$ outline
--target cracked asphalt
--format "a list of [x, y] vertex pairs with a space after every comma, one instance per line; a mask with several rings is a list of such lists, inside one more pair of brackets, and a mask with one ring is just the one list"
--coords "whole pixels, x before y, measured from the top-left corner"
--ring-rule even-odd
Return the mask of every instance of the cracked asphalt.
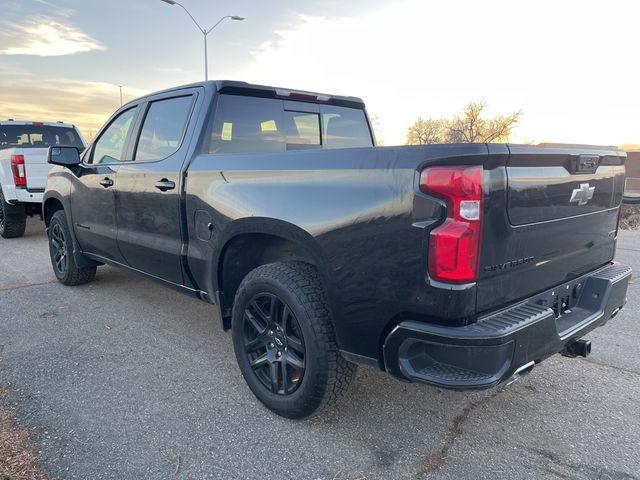
[[[311, 480], [480, 479], [640, 479], [640, 383], [639, 328], [640, 286], [632, 280], [628, 305], [612, 322], [590, 334], [594, 353], [586, 360], [555, 356], [535, 368], [531, 374], [506, 389], [471, 393], [446, 391], [422, 385], [402, 383], [372, 369], [361, 368], [354, 386], [339, 407], [322, 417], [308, 421], [290, 421], [275, 416], [254, 399], [235, 364], [230, 335], [221, 331], [213, 307], [112, 267], [100, 267], [95, 283], [73, 289], [58, 284], [52, 274], [42, 222], [31, 220], [25, 238], [0, 241], [0, 388], [9, 392], [4, 402], [16, 407], [18, 424], [34, 429], [42, 469], [51, 479], [307, 479]], [[640, 233], [621, 232], [617, 258], [640, 272]]]

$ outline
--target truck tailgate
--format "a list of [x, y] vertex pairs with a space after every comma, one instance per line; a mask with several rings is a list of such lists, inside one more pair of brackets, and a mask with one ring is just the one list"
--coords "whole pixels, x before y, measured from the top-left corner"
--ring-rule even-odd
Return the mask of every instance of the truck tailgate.
[[614, 257], [618, 214], [624, 187], [624, 152], [596, 147], [577, 147], [555, 148], [508, 145], [503, 153], [503, 162], [487, 172], [491, 186], [486, 207], [487, 219], [484, 226], [480, 276], [477, 293], [477, 311], [485, 311], [526, 297], [577, 277], [611, 261]]
[[27, 176], [27, 189], [32, 190], [44, 190], [46, 183], [48, 173], [52, 166], [47, 163], [47, 148], [14, 148], [14, 154], [24, 155], [26, 178]]

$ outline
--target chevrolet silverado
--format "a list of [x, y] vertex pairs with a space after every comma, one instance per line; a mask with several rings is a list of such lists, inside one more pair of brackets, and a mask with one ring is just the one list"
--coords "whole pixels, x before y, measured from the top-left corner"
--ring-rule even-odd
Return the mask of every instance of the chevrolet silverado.
[[514, 380], [554, 353], [588, 356], [591, 344], [580, 337], [614, 317], [625, 304], [631, 269], [613, 262], [625, 173], [625, 153], [615, 148], [584, 146], [535, 147], [506, 144], [456, 144], [377, 148], [363, 102], [359, 98], [311, 93], [228, 81], [212, 81], [162, 91], [125, 104], [109, 120], [82, 156], [72, 147], [50, 147], [49, 162], [58, 165], [49, 173], [43, 207], [54, 273], [65, 286], [92, 281], [100, 264], [122, 267], [215, 305], [224, 329], [230, 329], [237, 361], [250, 390], [270, 409], [289, 418], [304, 418], [333, 403], [352, 381], [357, 363], [376, 367], [400, 379], [455, 389], [488, 388]]

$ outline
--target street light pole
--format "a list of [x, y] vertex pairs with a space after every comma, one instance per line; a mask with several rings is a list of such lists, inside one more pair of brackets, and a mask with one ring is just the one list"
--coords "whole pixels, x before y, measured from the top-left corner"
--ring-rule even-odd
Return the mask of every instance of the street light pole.
[[191, 19], [198, 29], [203, 35], [204, 39], [204, 50], [205, 76], [205, 80], [208, 80], [208, 53], [207, 40], [208, 34], [224, 20], [228, 18], [232, 20], [241, 21], [245, 18], [233, 15], [228, 15], [224, 16], [217, 21], [212, 27], [207, 30], [201, 27], [200, 25], [186, 8], [180, 3], [174, 0], [160, 0], [170, 5], [177, 5], [181, 7], [187, 14]]

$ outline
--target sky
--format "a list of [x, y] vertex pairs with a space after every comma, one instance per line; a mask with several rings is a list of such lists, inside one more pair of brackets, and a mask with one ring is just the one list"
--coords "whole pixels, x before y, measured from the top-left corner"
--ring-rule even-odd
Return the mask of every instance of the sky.
[[[640, 143], [640, 41], [638, 35], [640, 0], [579, 1], [447, 0], [236, 0], [232, 3], [209, 0], [180, 0], [204, 28], [208, 28], [225, 15], [243, 16], [245, 21], [224, 20], [209, 36], [209, 79], [226, 79], [364, 98], [370, 115], [377, 117], [377, 135], [386, 145], [403, 144], [408, 126], [418, 118], [449, 117], [461, 111], [467, 102], [486, 100], [490, 115], [522, 111], [521, 121], [511, 137], [514, 142], [556, 142], [616, 145]], [[0, 118], [67, 121], [78, 125], [90, 138], [120, 105], [120, 84], [125, 101], [155, 90], [204, 80], [203, 38], [184, 11], [159, 0], [3, 0], [0, 27]]]

